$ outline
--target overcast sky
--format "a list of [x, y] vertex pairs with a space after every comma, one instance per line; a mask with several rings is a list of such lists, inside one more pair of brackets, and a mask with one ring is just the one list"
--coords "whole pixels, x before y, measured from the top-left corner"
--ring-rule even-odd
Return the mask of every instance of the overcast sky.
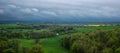
[[98, 19], [103, 20], [110, 20], [108, 19], [115, 21], [119, 21], [120, 19], [120, 0], [0, 0], [0, 19], [3, 20], [23, 20], [38, 19], [38, 20], [41, 19], [49, 19], [47, 20], [52, 19], [60, 19], [62, 20], [69, 19], [73, 20], [72, 19], [76, 20], [81, 19], [79, 20], [84, 19], [91, 19], [96, 20], [94, 19], [100, 20]]

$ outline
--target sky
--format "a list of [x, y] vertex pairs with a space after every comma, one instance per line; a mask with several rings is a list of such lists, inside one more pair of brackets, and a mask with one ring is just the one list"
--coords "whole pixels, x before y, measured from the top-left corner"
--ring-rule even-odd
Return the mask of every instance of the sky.
[[120, 18], [120, 0], [0, 0], [0, 21], [13, 20], [22, 20], [27, 21], [25, 20], [30, 20], [34, 21], [32, 20], [45, 21], [55, 21], [53, 22], [60, 21], [72, 22], [77, 21], [79, 22], [82, 21], [95, 22], [93, 21], [103, 22], [107, 21], [114, 22], [114, 21], [119, 22]]

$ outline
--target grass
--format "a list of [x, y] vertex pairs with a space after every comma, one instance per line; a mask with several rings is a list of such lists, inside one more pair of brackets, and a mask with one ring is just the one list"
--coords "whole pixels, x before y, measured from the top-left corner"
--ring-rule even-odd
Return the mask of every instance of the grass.
[[[49, 38], [40, 39], [40, 43], [39, 41], [40, 45], [42, 45], [45, 53], [69, 53], [69, 51], [62, 47], [61, 47], [60, 43], [60, 39], [63, 37], [64, 37], [68, 35], [60, 35], [55, 37]], [[20, 52], [22, 52], [22, 47], [24, 47], [31, 48], [34, 44], [34, 39], [26, 40], [28, 39], [18, 39], [20, 42]]]
[[[40, 39], [40, 43], [39, 41], [40, 45], [42, 45], [44, 49], [44, 51], [46, 53], [69, 53], [69, 51], [62, 47], [61, 47], [60, 43], [60, 39], [68, 35], [60, 35], [55, 37], [50, 38], [46, 38]], [[82, 28], [78, 28], [74, 29], [77, 31], [75, 34], [83, 32], [87, 32], [96, 30], [100, 29], [101, 30], [107, 30], [118, 29], [119, 28], [120, 30], [120, 27], [116, 26], [115, 27], [113, 26], [111, 27], [94, 27]], [[24, 39], [18, 39], [20, 42], [20, 49], [22, 49], [22, 47], [26, 47], [31, 48], [34, 44], [34, 40], [32, 39], [28, 40]]]
[[120, 29], [120, 26], [104, 26], [102, 27], [91, 27], [79, 28], [75, 28], [77, 34], [78, 33], [83, 33], [92, 31], [99, 30], [109, 30], [116, 29]]
[[[41, 39], [40, 40], [39, 44], [43, 46], [44, 50], [45, 53], [70, 53], [69, 50], [67, 50], [60, 45], [60, 39], [66, 36], [69, 36], [67, 35], [61, 35], [53, 37], [49, 38], [45, 38]], [[100, 30], [109, 30], [116, 29], [120, 29], [120, 26], [107, 26], [103, 27], [91, 27], [79, 28], [75, 28], [76, 32], [72, 34], [74, 34], [83, 33], [91, 31], [94, 31], [99, 29]], [[20, 53], [22, 53], [22, 47], [24, 47], [31, 48], [34, 44], [35, 46], [34, 42], [34, 39], [28, 39], [30, 40], [24, 39], [16, 39], [19, 40], [20, 46]], [[14, 24], [2, 24], [4, 25], [0, 25], [0, 28], [15, 27], [18, 27], [18, 25]], [[23, 32], [27, 32], [32, 30], [31, 29], [23, 29]], [[20, 31], [20, 29], [11, 29], [16, 32], [16, 31]], [[40, 30], [34, 30], [37, 32], [42, 31]]]
[[0, 28], [8, 28], [13, 27], [11, 28], [18, 27], [20, 26], [16, 24], [15, 24], [0, 24]]
[[42, 46], [43, 44], [44, 49], [46, 50], [45, 53], [68, 53], [68, 50], [67, 50], [62, 47], [61, 47], [60, 43], [60, 39], [65, 36], [67, 35], [60, 35], [62, 36], [57, 36], [53, 38], [42, 39], [40, 43]]
[[21, 29], [10, 29], [13, 31], [11, 32], [28, 32], [32, 31], [37, 32], [41, 32], [43, 30], [39, 30], [31, 29], [22, 29], [23, 30], [21, 31]]

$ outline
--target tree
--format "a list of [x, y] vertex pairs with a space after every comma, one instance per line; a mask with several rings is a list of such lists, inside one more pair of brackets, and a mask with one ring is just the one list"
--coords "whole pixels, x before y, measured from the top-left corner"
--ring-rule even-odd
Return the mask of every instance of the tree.
[[33, 32], [32, 35], [35, 40], [35, 44], [38, 44], [39, 43], [39, 39], [40, 37], [39, 33], [35, 32]]
[[71, 48], [71, 52], [74, 53], [85, 53], [85, 50], [84, 45], [79, 43], [80, 42], [77, 42], [73, 43], [73, 44]]
[[120, 33], [119, 34], [120, 30], [118, 29], [116, 30], [110, 30], [106, 31], [108, 30], [105, 30], [101, 31], [103, 30], [90, 32], [83, 34], [79, 34], [66, 37], [62, 38], [61, 41], [62, 46], [66, 48], [70, 47], [71, 49], [69, 50], [73, 53], [120, 53], [120, 35], [119, 37]]
[[116, 49], [115, 52], [116, 53], [120, 53], [120, 47]]
[[14, 49], [16, 53], [18, 53], [19, 49], [19, 44], [18, 40], [13, 40], [9, 42], [10, 49], [11, 48], [13, 48]]
[[97, 46], [91, 46], [87, 52], [90, 53], [98, 53], [97, 48]]
[[15, 51], [11, 48], [9, 49], [7, 49], [2, 52], [4, 53], [15, 53]]
[[71, 47], [70, 42], [70, 37], [64, 37], [66, 38], [62, 38], [61, 41], [61, 45], [67, 49], [70, 49], [70, 45]]
[[30, 50], [29, 53], [43, 53], [43, 49], [41, 45], [37, 45], [33, 46]]
[[107, 48], [103, 49], [102, 53], [113, 53], [113, 52], [112, 48]]
[[0, 41], [0, 53], [4, 52], [2, 51], [5, 50], [7, 47], [8, 49], [8, 42], [6, 41]]
[[29, 49], [25, 47], [21, 48], [23, 49], [23, 53], [28, 53], [28, 51]]

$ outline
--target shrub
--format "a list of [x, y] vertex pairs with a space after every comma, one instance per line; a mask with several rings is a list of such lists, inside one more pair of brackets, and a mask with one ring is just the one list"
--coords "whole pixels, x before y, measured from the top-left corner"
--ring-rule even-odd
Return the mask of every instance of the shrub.
[[116, 49], [115, 52], [116, 53], [120, 53], [120, 47]]
[[71, 50], [71, 52], [74, 53], [85, 53], [85, 50], [84, 45], [79, 43], [80, 42], [76, 42], [72, 45]]
[[43, 49], [41, 45], [37, 45], [33, 46], [30, 50], [29, 53], [43, 53]]
[[103, 49], [102, 53], [113, 53], [113, 52], [112, 48], [107, 48]]
[[14, 50], [10, 48], [11, 49], [7, 49], [2, 52], [4, 53], [15, 53], [15, 51]]

